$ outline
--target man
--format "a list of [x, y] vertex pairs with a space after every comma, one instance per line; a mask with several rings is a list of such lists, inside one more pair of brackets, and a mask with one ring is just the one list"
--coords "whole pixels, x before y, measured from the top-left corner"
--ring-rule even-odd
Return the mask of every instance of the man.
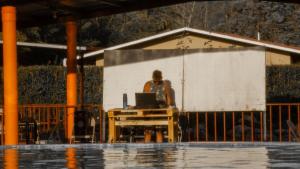
[[156, 93], [156, 99], [160, 107], [160, 108], [171, 107], [169, 106], [174, 106], [174, 100], [171, 95], [171, 86], [169, 82], [167, 81], [161, 80], [163, 79], [162, 74], [162, 72], [158, 70], [155, 70], [152, 75], [152, 80], [145, 83], [143, 92], [148, 93]]
[[[143, 92], [148, 93], [156, 93], [156, 99], [158, 103], [160, 108], [162, 108], [171, 107], [175, 105], [174, 102], [174, 100], [171, 95], [171, 86], [169, 81], [164, 81], [162, 76], [162, 72], [158, 70], [155, 70], [152, 75], [152, 80], [145, 83]], [[162, 132], [160, 128], [156, 128], [156, 142], [160, 143], [163, 142], [163, 136]], [[151, 141], [151, 133], [152, 133], [151, 129], [145, 129], [145, 142], [147, 143]]]

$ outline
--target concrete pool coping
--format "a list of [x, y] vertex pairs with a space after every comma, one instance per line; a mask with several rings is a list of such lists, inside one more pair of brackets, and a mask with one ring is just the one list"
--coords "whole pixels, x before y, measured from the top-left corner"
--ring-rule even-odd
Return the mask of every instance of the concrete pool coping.
[[140, 143], [124, 143], [110, 144], [106, 143], [100, 144], [57, 144], [23, 145], [16, 145], [4, 146], [0, 146], [0, 150], [11, 149], [25, 150], [54, 149], [76, 148], [83, 149], [98, 149], [121, 148], [180, 148], [184, 147], [211, 148], [250, 148], [261, 147], [284, 146], [300, 146], [300, 143], [294, 142], [271, 142], [273, 143], [267, 142], [191, 142], [187, 143], [176, 143], [172, 144], [168, 143], [152, 143], [148, 144]]

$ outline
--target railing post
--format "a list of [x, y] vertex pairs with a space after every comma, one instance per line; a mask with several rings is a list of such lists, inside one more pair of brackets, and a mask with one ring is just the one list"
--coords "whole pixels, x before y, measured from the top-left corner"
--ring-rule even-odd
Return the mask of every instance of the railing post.
[[300, 107], [299, 103], [297, 107], [298, 117], [298, 131], [300, 131]]
[[279, 141], [282, 142], [282, 108], [280, 104], [279, 107]]
[[227, 113], [223, 112], [223, 135], [224, 139], [223, 137], [224, 143], [226, 140], [226, 114]]
[[235, 139], [235, 112], [232, 112], [232, 140], [234, 143]]
[[217, 141], [217, 112], [214, 112], [214, 140]]
[[243, 143], [245, 140], [245, 136], [244, 132], [245, 134], [244, 127], [244, 112], [242, 112], [242, 126], [241, 124], [242, 130], [242, 139]]
[[205, 131], [206, 129], [205, 133], [206, 132], [205, 136], [205, 140], [208, 141], [208, 112], [205, 112]]
[[199, 140], [199, 112], [196, 112], [196, 139], [198, 143]]
[[[288, 105], [288, 119], [290, 122], [291, 118], [291, 107], [292, 106]], [[289, 126], [288, 128], [288, 140], [290, 143], [291, 139], [291, 130]]]
[[263, 119], [263, 112], [260, 112], [260, 140], [261, 142], [264, 141], [264, 135], [263, 130], [264, 132], [263, 127], [264, 124]]
[[263, 131], [264, 135], [263, 133], [264, 137], [264, 141], [267, 141], [267, 119], [266, 121], [267, 117], [266, 118], [267, 111], [266, 111], [264, 112], [263, 113], [263, 123], [264, 133]]
[[251, 141], [254, 142], [254, 115], [252, 111], [251, 114]]
[[272, 115], [272, 106], [270, 106], [269, 117], [270, 115], [270, 135], [269, 133], [270, 137], [270, 141], [273, 141], [273, 130], [272, 132], [273, 128], [272, 130], [273, 126], [272, 122], [273, 124]]

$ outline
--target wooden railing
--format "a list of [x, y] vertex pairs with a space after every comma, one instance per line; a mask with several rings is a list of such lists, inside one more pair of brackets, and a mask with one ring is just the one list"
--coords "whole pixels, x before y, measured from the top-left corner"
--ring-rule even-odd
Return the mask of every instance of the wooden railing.
[[[267, 104], [267, 112], [197, 112], [184, 113], [184, 114], [181, 118], [181, 124], [184, 137], [183, 141], [245, 141], [267, 141], [290, 142], [294, 140], [291, 129], [286, 122], [289, 121], [297, 126], [296, 132], [300, 132], [300, 103], [274, 103], [270, 104]], [[264, 121], [263, 119], [264, 113], [266, 113], [266, 124], [264, 127]], [[264, 138], [264, 134], [266, 134], [266, 140]], [[266, 129], [266, 133], [264, 133], [264, 129]]]
[[[81, 108], [88, 111], [92, 113], [98, 121], [98, 125], [99, 133], [96, 134], [100, 137], [97, 138], [98, 142], [103, 142], [104, 137], [103, 130], [103, 121], [104, 123], [103, 116], [102, 105], [88, 105], [73, 107], [75, 106], [68, 106], [61, 104], [33, 104], [29, 105], [20, 105], [19, 108], [19, 125], [27, 122], [30, 123], [37, 123], [40, 137], [44, 137], [42, 136], [45, 135], [48, 137], [52, 130], [56, 127], [61, 127], [63, 130], [66, 129], [66, 113], [69, 107], [70, 108], [76, 108], [81, 109]], [[19, 137], [21, 137], [23, 132], [21, 128], [19, 128]], [[3, 134], [4, 132], [2, 130], [1, 135], [1, 145], [3, 142]], [[1, 120], [3, 126], [3, 120]], [[23, 138], [19, 138], [20, 141]], [[3, 116], [0, 117], [3, 118]]]
[[4, 125], [3, 124], [4, 120], [3, 109], [2, 105], [0, 105], [0, 137], [1, 141], [0, 139], [0, 144], [1, 146], [4, 142]]
[[[183, 137], [183, 141], [243, 141], [265, 141], [290, 142], [295, 140], [292, 133], [292, 129], [287, 125], [287, 121], [292, 122], [297, 128], [295, 132], [300, 132], [300, 103], [269, 103], [265, 112], [197, 112], [183, 113], [180, 117], [180, 124]], [[20, 123], [24, 119], [31, 120], [33, 119], [39, 122], [39, 127], [40, 133], [47, 133], [61, 122], [64, 127], [66, 123], [65, 122], [66, 112], [68, 108], [72, 108], [61, 104], [49, 104], [41, 105], [19, 105], [20, 118], [19, 116]], [[84, 105], [84, 109], [93, 112], [96, 114], [99, 126], [98, 142], [103, 142], [107, 132], [105, 132], [105, 117], [101, 105]], [[3, 131], [1, 132], [1, 143], [3, 143]], [[3, 116], [0, 116], [1, 122], [3, 122]], [[266, 118], [266, 124], [264, 124], [264, 115]]]

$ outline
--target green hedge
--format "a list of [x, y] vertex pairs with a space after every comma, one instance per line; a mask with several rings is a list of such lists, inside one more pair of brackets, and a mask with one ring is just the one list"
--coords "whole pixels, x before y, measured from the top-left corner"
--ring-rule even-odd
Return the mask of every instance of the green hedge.
[[300, 66], [294, 65], [290, 65], [292, 66], [273, 66], [267, 67], [266, 74], [267, 82], [266, 80], [267, 88], [266, 86], [267, 92], [267, 102], [300, 102]]
[[[45, 104], [66, 103], [66, 68], [59, 66], [34, 66], [32, 67], [20, 67], [18, 70], [18, 80], [19, 104]], [[102, 68], [94, 66], [90, 66], [85, 68], [85, 95], [85, 103], [92, 104], [102, 104]], [[1, 83], [0, 87], [1, 91], [0, 97], [3, 98], [3, 82], [2, 84], [3, 79], [1, 77]], [[80, 78], [78, 76], [78, 87], [80, 82]], [[1, 104], [3, 100], [1, 98], [0, 102]], [[2, 75], [2, 69], [0, 69], [1, 73]], [[78, 93], [79, 96], [79, 90]]]
[[[65, 103], [66, 99], [66, 83], [65, 79], [66, 75], [66, 68], [59, 66], [35, 66], [31, 67], [21, 67], [18, 69], [19, 97], [19, 104], [46, 104]], [[300, 102], [300, 66], [272, 66], [267, 68], [266, 72], [267, 92], [267, 102]], [[91, 66], [89, 67], [85, 67], [85, 103], [92, 104], [102, 104], [102, 83], [103, 69], [95, 66]], [[3, 98], [3, 79], [1, 75], [0, 82], [0, 98]], [[2, 104], [3, 99], [0, 99], [0, 104]], [[0, 71], [2, 75], [2, 70], [0, 67]], [[78, 82], [79, 84], [79, 77]]]

